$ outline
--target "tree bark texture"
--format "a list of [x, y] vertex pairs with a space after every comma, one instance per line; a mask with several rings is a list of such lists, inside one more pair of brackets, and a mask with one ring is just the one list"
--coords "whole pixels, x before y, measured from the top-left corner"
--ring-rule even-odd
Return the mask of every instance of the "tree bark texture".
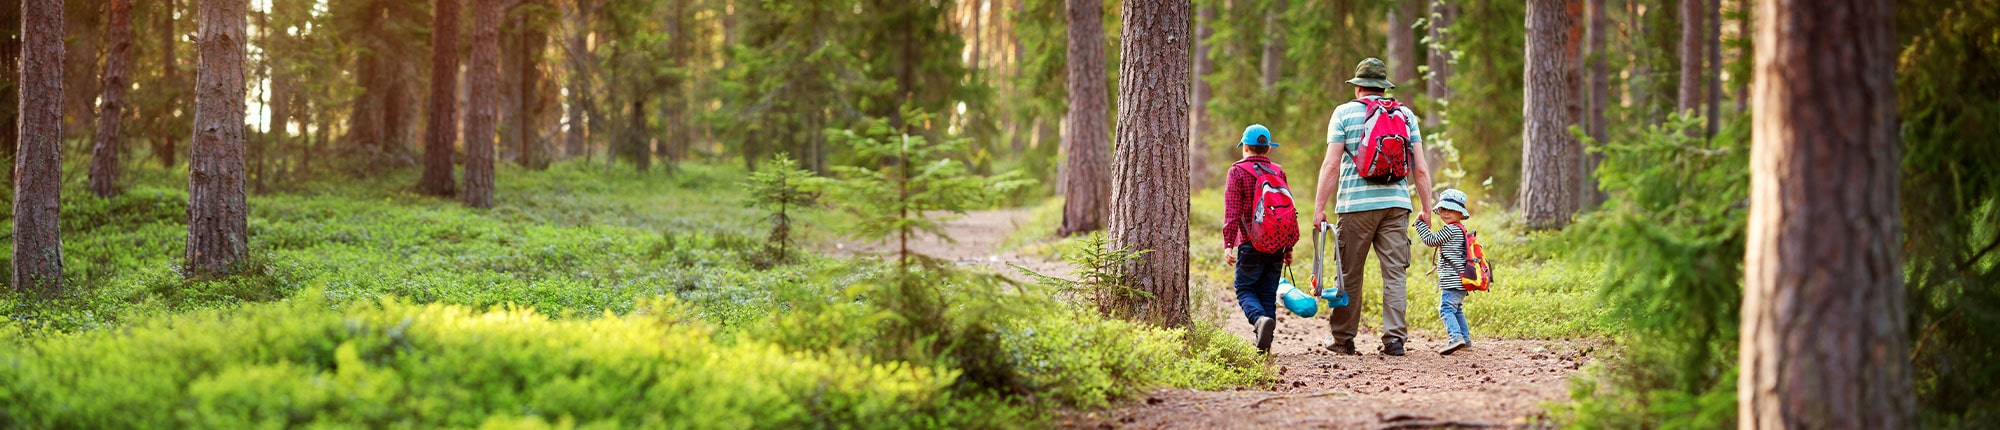
[[62, 0], [22, 0], [21, 5], [21, 52], [18, 68], [18, 151], [15, 160], [12, 286], [16, 291], [51, 298], [62, 294], [62, 261], [60, 227], [61, 156], [64, 48], [64, 6]]
[[457, 95], [459, 18], [461, 14], [459, 0], [436, 0], [433, 9], [431, 72], [431, 84], [423, 160], [423, 168], [418, 187], [421, 193], [434, 196], [451, 196], [455, 191], [455, 180], [453, 176], [453, 145], [458, 128], [456, 119]]
[[1282, 63], [1286, 40], [1284, 36], [1283, 15], [1287, 9], [1286, 0], [1274, 0], [1268, 5], [1269, 9], [1265, 11], [1264, 32], [1265, 39], [1262, 46], [1261, 61], [1261, 69], [1262, 73], [1261, 88], [1267, 94], [1275, 90], [1282, 75]]
[[1899, 185], [1902, 148], [1897, 131], [1890, 1], [1886, 0], [1760, 0], [1755, 40], [1757, 47], [1753, 85], [1752, 177], [1742, 316], [1738, 394], [1739, 428], [1918, 428], [1909, 357], [1907, 305], [1902, 270]]
[[245, 91], [246, 9], [245, 0], [200, 0], [196, 97], [189, 179], [189, 233], [185, 254], [190, 275], [201, 277], [227, 273], [247, 252], [247, 206], [245, 198]]
[[[1588, 42], [1586, 54], [1588, 90], [1585, 111], [1585, 133], [1599, 143], [1607, 142], [1608, 137], [1605, 111], [1609, 108], [1609, 80], [1608, 53], [1605, 46], [1609, 22], [1605, 8], [1607, 0], [1588, 0], [1587, 34]], [[1581, 154], [1585, 165], [1578, 176], [1580, 205], [1584, 207], [1592, 207], [1604, 201], [1608, 196], [1598, 188], [1594, 173], [1601, 162], [1602, 154]]]
[[1388, 63], [1391, 81], [1396, 82], [1413, 90], [1418, 89], [1417, 59], [1416, 48], [1417, 39], [1412, 26], [1418, 13], [1421, 0], [1398, 0], [1398, 4], [1388, 10], [1387, 23]]
[[88, 186], [92, 193], [100, 197], [110, 197], [117, 192], [117, 180], [119, 173], [119, 154], [122, 145], [121, 126], [124, 109], [124, 97], [130, 86], [129, 71], [132, 58], [131, 0], [110, 0], [105, 4], [108, 28], [106, 61], [100, 100], [98, 128], [95, 133], [89, 175]]
[[1205, 140], [1217, 132], [1211, 129], [1207, 106], [1212, 96], [1211, 86], [1203, 79], [1214, 71], [1214, 63], [1210, 56], [1211, 46], [1206, 41], [1213, 33], [1211, 23], [1216, 20], [1217, 14], [1214, 6], [1207, 6], [1199, 9], [1195, 25], [1193, 76], [1193, 89], [1188, 146], [1190, 167], [1189, 178], [1192, 189], [1203, 189], [1213, 184], [1214, 178], [1209, 166], [1212, 151]]
[[180, 41], [176, 32], [175, 21], [172, 17], [178, 0], [167, 0], [165, 11], [159, 18], [159, 27], [158, 34], [162, 40], [162, 85], [174, 89], [158, 88], [154, 90], [170, 93], [157, 118], [164, 125], [154, 149], [154, 156], [159, 159], [163, 167], [171, 168], [176, 165], [178, 152], [177, 143], [178, 122], [175, 113], [181, 105], [180, 88], [184, 88], [179, 80], [179, 65], [177, 57], [177, 47]]
[[471, 0], [473, 7], [473, 43], [466, 78], [469, 84], [467, 110], [463, 133], [466, 149], [464, 188], [461, 195], [466, 205], [478, 208], [490, 208], [493, 204], [496, 124], [497, 120], [499, 67], [499, 27], [501, 19], [500, 0]]
[[[10, 37], [0, 37], [0, 73], [17, 83], [20, 78], [18, 74], [22, 40], [18, 37], [21, 29], [21, 13], [23, 9], [20, 0], [0, 0], [0, 33]], [[0, 146], [0, 160], [6, 163], [6, 179], [11, 183], [14, 178], [14, 161], [17, 149], [19, 111], [0, 114], [0, 123]], [[0, 89], [0, 102], [19, 106], [19, 85], [7, 85]]]
[[1706, 75], [1703, 81], [1705, 86], [1706, 118], [1706, 128], [1704, 136], [1709, 139], [1713, 139], [1719, 129], [1720, 119], [1722, 66], [1721, 45], [1721, 20], [1720, 9], [1722, 0], [1704, 0], [1706, 12], [1707, 27], [1704, 32], [1706, 44], [1705, 53], [1707, 61]]
[[[1704, 4], [1709, 0], [1680, 0], [1681, 33], [1679, 51], [1680, 66], [1677, 103], [1676, 111], [1686, 115], [1700, 114], [1700, 105], [1703, 99], [1702, 91], [1703, 85], [1704, 36], [1706, 29], [1704, 23]], [[1693, 134], [1697, 130], [1687, 130]]]
[[1578, 206], [1576, 196], [1578, 176], [1582, 167], [1579, 140], [1566, 129], [1580, 122], [1582, 115], [1580, 56], [1583, 0], [1529, 0], [1526, 27], [1524, 114], [1522, 183], [1519, 202], [1530, 229], [1559, 229], [1566, 226]]
[[1191, 79], [1190, 3], [1186, 0], [1123, 0], [1116, 156], [1113, 162], [1112, 212], [1108, 229], [1114, 247], [1146, 252], [1128, 268], [1125, 278], [1131, 287], [1150, 293], [1150, 297], [1128, 297], [1122, 308], [1148, 322], [1166, 327], [1181, 327], [1189, 324], [1189, 199], [1185, 145], [1187, 140], [1188, 96]]
[[523, 58], [519, 66], [520, 87], [517, 123], [513, 128], [520, 146], [521, 164], [526, 167], [539, 170], [547, 167], [549, 160], [546, 142], [541, 136], [542, 122], [546, 118], [546, 109], [553, 101], [547, 90], [547, 79], [541, 68], [543, 50], [548, 40], [548, 32], [538, 24], [531, 24], [523, 29], [520, 54]]
[[[569, 12], [570, 32], [567, 36], [566, 55], [569, 67], [569, 81], [567, 111], [566, 156], [573, 157], [585, 155], [587, 150], [587, 132], [585, 120], [586, 107], [590, 102], [590, 65], [595, 61], [590, 57], [586, 41], [591, 13], [589, 0], [577, 0]], [[725, 25], [733, 27], [734, 14], [727, 14], [724, 19]], [[725, 35], [731, 34], [725, 29]]]
[[[1423, 115], [1424, 129], [1431, 130], [1440, 130], [1449, 110], [1448, 105], [1452, 95], [1448, 80], [1451, 76], [1453, 56], [1450, 50], [1449, 36], [1447, 31], [1454, 18], [1456, 6], [1448, 4], [1443, 0], [1435, 0], [1430, 4], [1428, 30], [1430, 41], [1427, 47], [1429, 57], [1427, 62], [1429, 74], [1426, 78], [1428, 88], [1427, 95], [1432, 102], [1431, 111]], [[1442, 167], [1442, 162], [1431, 162], [1434, 168]]]
[[1109, 164], [1109, 106], [1104, 48], [1106, 44], [1102, 24], [1103, 2], [1095, 0], [1067, 0], [1068, 55], [1067, 70], [1068, 107], [1067, 120], [1068, 131], [1061, 137], [1065, 158], [1060, 187], [1065, 197], [1063, 221], [1058, 233], [1064, 236], [1101, 230], [1104, 226], [1109, 208], [1110, 182], [1106, 168]]

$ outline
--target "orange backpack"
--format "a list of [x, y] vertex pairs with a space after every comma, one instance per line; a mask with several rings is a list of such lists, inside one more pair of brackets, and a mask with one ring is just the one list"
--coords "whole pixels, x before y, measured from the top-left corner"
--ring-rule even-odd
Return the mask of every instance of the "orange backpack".
[[1478, 243], [1475, 232], [1467, 229], [1461, 224], [1454, 223], [1465, 236], [1464, 244], [1465, 248], [1464, 256], [1466, 260], [1460, 272], [1462, 284], [1467, 291], [1488, 291], [1494, 282], [1492, 269], [1484, 254], [1482, 246]]

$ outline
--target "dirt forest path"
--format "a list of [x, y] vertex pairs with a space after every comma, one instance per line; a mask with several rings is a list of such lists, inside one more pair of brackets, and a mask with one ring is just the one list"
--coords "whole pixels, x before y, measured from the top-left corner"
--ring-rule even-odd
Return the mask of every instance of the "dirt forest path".
[[[1366, 328], [1357, 339], [1361, 356], [1338, 356], [1324, 350], [1328, 331], [1326, 316], [1308, 319], [1282, 312], [1273, 348], [1273, 362], [1281, 381], [1266, 388], [1226, 391], [1160, 389], [1107, 410], [1066, 412], [1055, 423], [1063, 428], [1116, 429], [1212, 428], [1357, 428], [1380, 429], [1429, 428], [1507, 428], [1540, 427], [1544, 403], [1566, 401], [1570, 376], [1593, 358], [1596, 343], [1577, 340], [1500, 340], [1475, 337], [1474, 346], [1448, 357], [1435, 353], [1440, 339], [1414, 333], [1404, 357], [1377, 354], [1380, 333]], [[911, 242], [913, 251], [963, 264], [1015, 274], [1009, 263], [1060, 276], [1071, 273], [1067, 265], [1037, 256], [998, 251], [1015, 229], [1030, 220], [1027, 208], [976, 212], [944, 224], [954, 243], [928, 238]], [[1232, 289], [1227, 285], [1205, 285], [1208, 308], [1224, 310], [1220, 318], [1229, 332], [1248, 339], [1253, 331], [1237, 310]], [[893, 244], [836, 244], [838, 254], [893, 252]], [[1408, 318], [1437, 318], [1435, 309], [1407, 309]], [[1371, 284], [1367, 299], [1379, 299], [1379, 284]], [[1413, 287], [1410, 294], [1426, 293], [1424, 288]]]

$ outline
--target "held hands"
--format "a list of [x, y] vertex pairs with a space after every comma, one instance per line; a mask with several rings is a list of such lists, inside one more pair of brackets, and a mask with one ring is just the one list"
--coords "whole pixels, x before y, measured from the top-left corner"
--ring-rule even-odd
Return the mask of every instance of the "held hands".
[[1418, 216], [1418, 220], [1424, 224], [1429, 225], [1431, 217], [1430, 211], [1422, 211]]

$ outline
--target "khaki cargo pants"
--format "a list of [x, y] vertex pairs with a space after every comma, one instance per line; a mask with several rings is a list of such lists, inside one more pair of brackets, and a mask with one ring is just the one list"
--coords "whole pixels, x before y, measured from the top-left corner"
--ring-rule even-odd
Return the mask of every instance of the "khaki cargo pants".
[[1411, 211], [1400, 207], [1368, 211], [1339, 214], [1337, 223], [1340, 264], [1339, 270], [1344, 281], [1340, 287], [1350, 300], [1349, 306], [1330, 309], [1329, 318], [1333, 340], [1337, 343], [1350, 341], [1357, 336], [1364, 302], [1362, 293], [1367, 252], [1372, 248], [1378, 258], [1383, 277], [1382, 314], [1383, 339], [1407, 340], [1407, 322], [1405, 314], [1407, 294], [1406, 278], [1412, 252], [1410, 239], [1407, 230]]

